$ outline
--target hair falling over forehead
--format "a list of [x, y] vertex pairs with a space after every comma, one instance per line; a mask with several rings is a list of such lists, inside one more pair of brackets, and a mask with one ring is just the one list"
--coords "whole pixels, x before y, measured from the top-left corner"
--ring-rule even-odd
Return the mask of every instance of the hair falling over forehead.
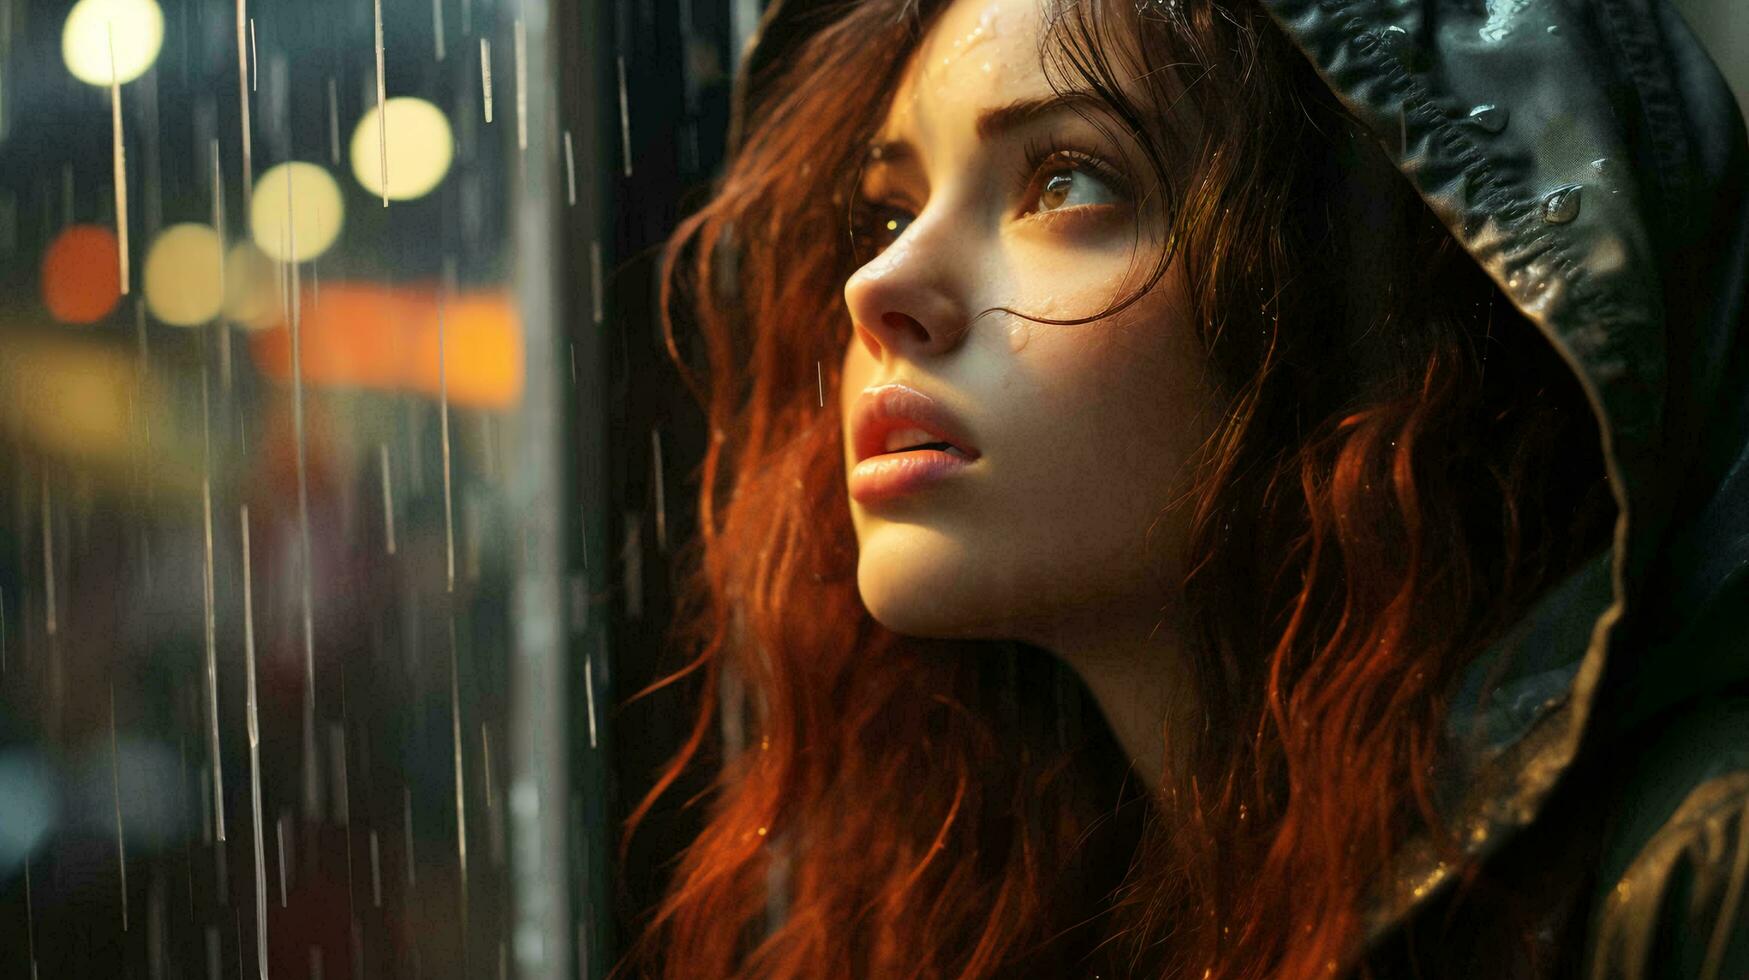
[[[1065, 676], [1041, 650], [897, 636], [874, 623], [860, 603], [835, 399], [817, 393], [832, 386], [850, 328], [841, 288], [854, 266], [844, 198], [904, 63], [944, 4], [875, 0], [819, 6], [805, 43], [761, 68], [739, 143], [707, 202], [671, 238], [660, 299], [670, 353], [707, 409], [714, 436], [700, 472], [699, 526], [674, 639], [688, 661], [654, 688], [686, 678], [703, 692], [688, 739], [628, 820], [625, 838], [689, 766], [715, 773], [704, 829], [673, 866], [669, 889], [619, 970], [657, 977], [1327, 977], [1358, 948], [1363, 908], [1395, 845], [1418, 827], [1440, 832], [1432, 793], [1449, 681], [1545, 589], [1603, 547], [1613, 516], [1594, 423], [1580, 390], [1548, 343], [1505, 301], [1252, 1], [1063, 3], [1040, 46], [1051, 84], [1095, 91], [1149, 160], [1201, 342], [1229, 403], [1222, 424], [1198, 457], [1189, 507], [1191, 541], [1182, 590], [1201, 725], [1183, 772], [1167, 772], [1158, 797], [1144, 798], [1077, 681], [1061, 699], [1040, 679]], [[718, 692], [732, 682], [754, 705], [743, 752], [716, 739]]]

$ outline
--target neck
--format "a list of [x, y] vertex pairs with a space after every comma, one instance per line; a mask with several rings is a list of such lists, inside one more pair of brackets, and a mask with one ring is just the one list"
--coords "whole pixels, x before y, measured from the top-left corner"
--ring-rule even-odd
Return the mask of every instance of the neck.
[[1103, 615], [1087, 616], [1077, 623], [1055, 622], [1048, 635], [1035, 642], [1049, 650], [1070, 666], [1087, 686], [1134, 769], [1152, 791], [1159, 791], [1166, 773], [1184, 765], [1195, 715], [1193, 693], [1185, 666], [1184, 645], [1176, 628], [1176, 618], [1169, 611], [1143, 616], [1114, 615], [1107, 609]]

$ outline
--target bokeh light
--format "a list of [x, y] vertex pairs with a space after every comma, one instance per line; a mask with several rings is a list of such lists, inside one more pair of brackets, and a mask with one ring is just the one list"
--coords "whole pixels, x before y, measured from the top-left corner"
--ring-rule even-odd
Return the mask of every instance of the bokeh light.
[[112, 80], [111, 36], [113, 27], [113, 80], [124, 83], [134, 80], [151, 67], [160, 52], [164, 30], [163, 14], [155, 0], [80, 0], [67, 15], [62, 34], [62, 57], [69, 71], [79, 80], [94, 85], [108, 87]]
[[[523, 393], [525, 356], [521, 325], [511, 295], [499, 289], [447, 295], [439, 312], [437, 285], [395, 286], [366, 282], [323, 282], [317, 303], [306, 285], [301, 324], [300, 368], [305, 385], [421, 392], [435, 399], [442, 393], [452, 404], [501, 410], [515, 407]], [[287, 382], [290, 377], [290, 334], [276, 306], [273, 328], [255, 334], [250, 344], [256, 364], [266, 377]], [[443, 329], [443, 376], [439, 375], [439, 316]]]
[[223, 298], [219, 264], [223, 246], [215, 230], [203, 224], [185, 223], [171, 226], [161, 233], [149, 248], [144, 269], [144, 292], [149, 311], [163, 323], [180, 326], [195, 326], [210, 321], [220, 312]]
[[344, 220], [344, 208], [338, 183], [326, 170], [317, 165], [301, 161], [291, 161], [272, 168], [260, 177], [254, 186], [251, 213], [251, 233], [256, 246], [270, 258], [280, 261], [310, 261], [325, 252], [337, 238]]
[[115, 308], [120, 297], [119, 252], [116, 236], [110, 228], [96, 225], [71, 225], [64, 229], [49, 246], [44, 255], [41, 282], [44, 304], [55, 319], [67, 324], [88, 324], [103, 319]]
[[374, 195], [384, 195], [379, 119], [386, 118], [388, 167], [387, 197], [398, 200], [414, 199], [427, 194], [441, 182], [452, 163], [454, 146], [451, 128], [441, 109], [426, 100], [410, 97], [397, 97], [386, 100], [381, 113], [374, 105], [364, 114], [354, 131], [350, 145], [350, 157], [355, 178]]
[[229, 252], [226, 260], [223, 307], [226, 317], [235, 323], [251, 328], [264, 328], [279, 320], [280, 306], [280, 267], [250, 241], [235, 244]]

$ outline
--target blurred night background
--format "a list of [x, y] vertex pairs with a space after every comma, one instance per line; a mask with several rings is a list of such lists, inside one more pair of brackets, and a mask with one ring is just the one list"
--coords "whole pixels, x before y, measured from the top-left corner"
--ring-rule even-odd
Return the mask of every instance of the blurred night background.
[[[693, 518], [704, 423], [664, 349], [653, 305], [661, 243], [681, 215], [701, 203], [723, 159], [734, 73], [767, 5], [757, 0], [0, 0], [0, 977], [602, 977], [657, 895], [698, 818], [679, 804], [705, 787], [697, 776], [672, 787], [621, 862], [616, 829], [687, 731], [698, 689], [684, 681], [631, 704], [626, 697], [684, 662], [665, 635]], [[1728, 0], [1679, 3], [1743, 97], [1749, 89], [1749, 19]]]

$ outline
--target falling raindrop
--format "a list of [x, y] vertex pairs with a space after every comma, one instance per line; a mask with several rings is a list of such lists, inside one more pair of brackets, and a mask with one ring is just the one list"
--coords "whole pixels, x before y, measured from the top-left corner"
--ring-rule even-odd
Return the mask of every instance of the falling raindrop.
[[417, 866], [410, 787], [403, 787], [404, 837], [404, 862], [409, 890], [417, 886]]
[[327, 84], [330, 158], [332, 164], [338, 165], [340, 161], [340, 148], [337, 91], [337, 83], [333, 77], [328, 77]]
[[455, 581], [455, 542], [453, 512], [451, 450], [445, 345], [444, 300], [440, 291], [437, 302], [437, 341], [441, 453], [444, 499], [446, 562], [446, 590], [453, 593]]
[[501, 808], [497, 806], [497, 795], [494, 788], [493, 771], [493, 758], [489, 723], [482, 721], [481, 726], [482, 753], [484, 776], [484, 789], [487, 811], [487, 820], [490, 833], [490, 849], [493, 866], [497, 868], [503, 867], [505, 846], [504, 815]]
[[245, 50], [245, 23], [247, 22], [251, 41], [249, 50], [253, 50], [253, 19], [246, 17], [245, 0], [236, 0], [236, 34], [238, 65], [240, 128], [242, 144], [242, 191], [245, 217], [252, 213], [252, 149], [248, 77], [252, 59]]
[[206, 367], [203, 361], [201, 374], [203, 455], [202, 510], [204, 545], [202, 574], [204, 642], [208, 703], [210, 761], [214, 780], [213, 804], [217, 841], [227, 840], [223, 806], [223, 778], [218, 723], [218, 687], [216, 661], [215, 610], [212, 519], [210, 413]]
[[604, 320], [603, 276], [601, 246], [599, 240], [592, 240], [590, 246], [590, 262], [592, 317], [593, 323], [599, 325]]
[[219, 325], [221, 390], [229, 395], [232, 385], [232, 371], [230, 318], [225, 314], [223, 301], [226, 295], [226, 257], [224, 245], [226, 238], [226, 215], [224, 205], [224, 189], [219, 142], [216, 136], [210, 140], [209, 151], [212, 166], [211, 185], [212, 228], [220, 245], [216, 258], [216, 280], [220, 306], [216, 315]]
[[150, 980], [162, 980], [165, 974], [165, 944], [166, 936], [165, 905], [166, 901], [164, 879], [160, 874], [154, 874], [150, 879], [148, 918], [147, 957]]
[[379, 156], [381, 163], [382, 207], [388, 207], [389, 197], [388, 157], [386, 136], [387, 114], [385, 110], [386, 96], [385, 65], [381, 0], [374, 0], [376, 88], [378, 118]]
[[1540, 212], [1543, 220], [1548, 223], [1561, 224], [1570, 222], [1576, 218], [1580, 210], [1582, 184], [1569, 184], [1558, 188], [1548, 194], [1542, 201]]
[[125, 836], [119, 785], [119, 753], [116, 729], [114, 683], [112, 679], [109, 686], [109, 715], [111, 742], [112, 782], [116, 831], [118, 865], [120, 878], [121, 918], [123, 932], [128, 932], [128, 896]]
[[207, 966], [207, 974], [210, 980], [222, 980], [222, 968], [221, 964], [222, 956], [221, 939], [217, 927], [209, 924], [205, 929], [205, 942]]
[[571, 132], [567, 129], [563, 135], [563, 141], [565, 156], [566, 172], [567, 200], [568, 206], [574, 206], [576, 201], [575, 167]]
[[480, 62], [484, 121], [489, 125], [493, 119], [493, 96], [491, 66], [491, 54], [489, 38], [481, 36], [480, 41]]
[[[242, 505], [238, 514], [241, 535], [246, 683], [246, 722], [250, 754], [251, 805], [255, 878], [256, 942], [260, 980], [267, 980], [266, 889], [259, 747], [260, 733], [256, 677], [252, 585], [252, 565], [248, 505]], [[281, 852], [282, 876], [281, 881], [282, 907], [284, 903], [283, 848]]]
[[386, 553], [393, 556], [396, 552], [396, 544], [393, 497], [390, 463], [387, 442], [379, 443], [379, 453], [386, 541], [385, 545]]
[[31, 886], [30, 856], [28, 850], [24, 853], [23, 875], [27, 932], [27, 950], [30, 963], [31, 980], [38, 980], [38, 968], [34, 945], [34, 910]]
[[527, 107], [526, 24], [519, 16], [514, 23], [514, 51], [518, 145], [519, 151], [527, 151]]
[[381, 909], [382, 901], [379, 836], [376, 830], [371, 829], [368, 836], [368, 843], [370, 854], [372, 885], [373, 907]]
[[318, 812], [319, 780], [314, 738], [315, 702], [313, 621], [313, 553], [310, 532], [301, 337], [301, 305], [298, 256], [293, 201], [294, 180], [289, 172], [285, 181], [287, 252], [290, 275], [289, 298], [293, 416], [299, 528], [300, 582], [300, 607], [305, 671], [303, 709], [304, 802], [306, 813], [313, 819]]
[[585, 690], [587, 710], [589, 735], [591, 748], [597, 747], [597, 731], [596, 714], [592, 675], [592, 659], [590, 654], [586, 654], [584, 665]]
[[442, 4], [443, 0], [432, 0], [432, 14], [434, 33], [435, 59], [439, 62], [444, 62], [446, 53], [445, 46], [445, 33]]
[[127, 218], [127, 185], [120, 87], [115, 64], [113, 23], [108, 30], [111, 77], [111, 92], [114, 186], [120, 282], [121, 295], [128, 295], [130, 288], [128, 223]]
[[651, 433], [652, 443], [652, 461], [654, 472], [655, 518], [658, 552], [666, 553], [667, 547], [665, 493], [665, 468], [659, 428], [652, 427]]
[[632, 176], [633, 171], [625, 63], [623, 55], [616, 57], [616, 63], [618, 94], [618, 103], [622, 144], [622, 155], [623, 175], [628, 178]]
[[56, 585], [52, 513], [52, 502], [46, 469], [41, 476], [41, 496], [46, 632], [49, 637], [55, 636], [57, 629]]
[[286, 859], [286, 826], [288, 819], [288, 815], [282, 812], [276, 820], [276, 834], [278, 869], [279, 896], [282, 909], [287, 908], [287, 895], [289, 870], [290, 866]]
[[457, 853], [463, 916], [465, 916], [467, 904], [468, 874], [463, 743], [461, 733], [461, 707], [459, 701], [459, 650], [456, 639], [453, 613], [448, 620], [448, 631], [450, 650], [450, 694], [455, 797], [457, 824]]

